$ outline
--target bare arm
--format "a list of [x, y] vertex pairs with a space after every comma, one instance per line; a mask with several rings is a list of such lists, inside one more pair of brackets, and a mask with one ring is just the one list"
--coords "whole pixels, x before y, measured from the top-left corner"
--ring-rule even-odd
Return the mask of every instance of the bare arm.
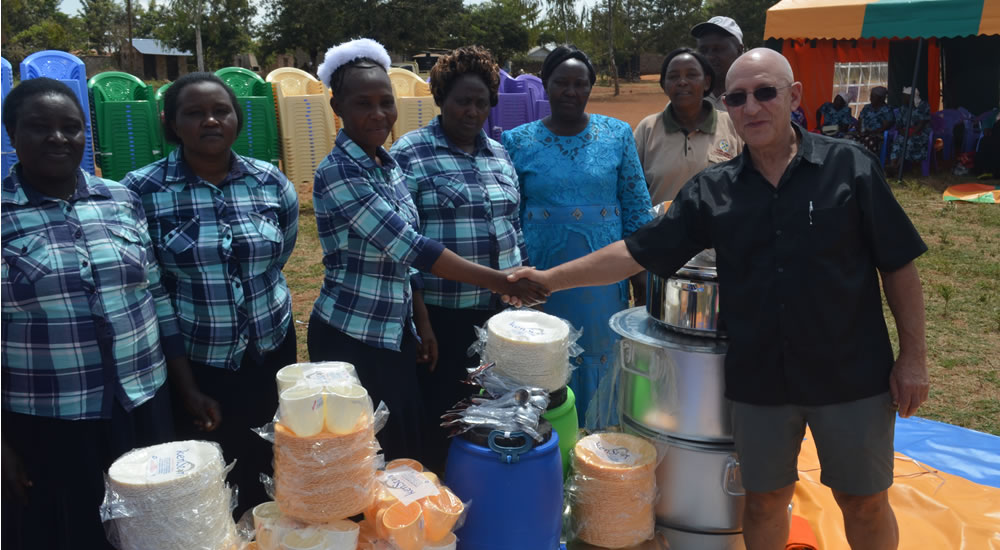
[[547, 290], [542, 286], [530, 280], [518, 281], [506, 278], [506, 272], [496, 270], [467, 260], [459, 256], [446, 248], [432, 266], [431, 273], [442, 278], [461, 282], [488, 289], [499, 294], [516, 298], [515, 305], [523, 305], [527, 306], [545, 301], [548, 295]]
[[644, 271], [643, 267], [633, 259], [624, 242], [620, 240], [585, 256], [547, 270], [522, 269], [509, 276], [509, 280], [529, 279], [538, 282], [551, 292], [585, 286], [601, 286], [616, 283]]
[[928, 397], [929, 389], [929, 380], [926, 362], [925, 317], [924, 303], [921, 284], [915, 264], [911, 262], [897, 270], [890, 272], [881, 272], [883, 287], [887, 301], [896, 323], [900, 348], [900, 352], [890, 375], [890, 389], [894, 402], [898, 405], [900, 417], [910, 417]]

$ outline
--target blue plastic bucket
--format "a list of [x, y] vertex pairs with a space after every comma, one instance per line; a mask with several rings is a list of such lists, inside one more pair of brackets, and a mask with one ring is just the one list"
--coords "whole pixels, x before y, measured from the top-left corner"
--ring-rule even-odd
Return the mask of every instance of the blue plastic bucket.
[[[449, 449], [444, 483], [462, 500], [470, 503], [464, 525], [456, 533], [458, 540], [457, 550], [511, 550], [516, 549], [559, 550], [563, 507], [563, 478], [558, 432], [552, 431], [549, 440], [533, 448], [528, 445], [505, 445], [498, 432], [491, 433], [487, 447], [459, 437], [454, 438]], [[530, 438], [523, 436], [523, 441], [532, 442]]]

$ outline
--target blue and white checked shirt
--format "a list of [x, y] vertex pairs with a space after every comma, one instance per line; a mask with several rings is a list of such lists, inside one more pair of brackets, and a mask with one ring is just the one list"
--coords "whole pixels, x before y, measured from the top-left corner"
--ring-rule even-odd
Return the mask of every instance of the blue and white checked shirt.
[[216, 367], [237, 370], [245, 353], [264, 353], [274, 350], [283, 342], [291, 320], [291, 299], [282, 269], [294, 249], [298, 226], [298, 197], [291, 182], [271, 164], [234, 154], [228, 177], [217, 186], [198, 177], [184, 161], [182, 150], [177, 148], [166, 158], [127, 174], [122, 182], [140, 196], [149, 221], [149, 228], [163, 274], [163, 284], [171, 297], [186, 344], [189, 361]]
[[164, 352], [169, 357], [183, 356], [183, 344], [169, 299], [163, 289], [139, 198], [122, 185], [78, 171], [77, 190], [68, 201], [51, 198], [23, 184], [17, 165], [3, 181], [0, 199], [2, 206], [2, 258], [0, 282], [2, 297], [2, 398], [4, 411], [71, 420], [110, 418], [115, 398], [128, 411], [150, 399], [166, 380]]
[[314, 306], [314, 314], [338, 330], [371, 346], [399, 350], [404, 330], [412, 330], [412, 320], [406, 328], [403, 323], [412, 318], [411, 277], [415, 268], [429, 271], [444, 249], [443, 245], [419, 234], [416, 230], [418, 215], [408, 190], [404, 173], [384, 149], [379, 148], [378, 154], [383, 166], [379, 166], [341, 130], [331, 152], [317, 168], [314, 186], [314, 205], [318, 231], [324, 254], [325, 278], [321, 292]]
[[[409, 133], [393, 144], [391, 154], [407, 175], [408, 186], [419, 213], [419, 230], [422, 235], [437, 241], [467, 260], [495, 269], [505, 269], [527, 264], [527, 252], [521, 230], [519, 215], [520, 198], [516, 172], [507, 153], [499, 143], [489, 138], [481, 131], [473, 154], [466, 153], [447, 140], [437, 116], [428, 126]], [[441, 278], [425, 272], [422, 276], [425, 303], [448, 308], [496, 309], [500, 306], [499, 297], [487, 289]]]

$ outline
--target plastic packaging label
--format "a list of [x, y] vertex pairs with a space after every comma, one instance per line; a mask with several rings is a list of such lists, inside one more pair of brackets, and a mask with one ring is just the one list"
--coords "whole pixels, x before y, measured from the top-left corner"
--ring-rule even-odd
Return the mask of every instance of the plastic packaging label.
[[330, 386], [348, 383], [351, 380], [343, 372], [330, 369], [318, 368], [313, 368], [305, 371], [303, 377], [309, 386]]
[[424, 475], [409, 467], [399, 467], [379, 474], [377, 478], [396, 499], [406, 505], [426, 497], [440, 494], [439, 488]]
[[543, 336], [547, 333], [546, 328], [534, 324], [530, 325], [521, 324], [516, 321], [511, 321], [508, 325], [514, 332], [526, 337], [536, 337]]
[[584, 445], [596, 454], [602, 459], [614, 464], [624, 464], [630, 466], [635, 465], [639, 457], [630, 451], [627, 447], [611, 445], [598, 439], [585, 441]]
[[195, 467], [194, 463], [186, 459], [187, 449], [178, 449], [174, 456], [162, 456], [154, 455], [150, 457], [147, 473], [148, 478], [153, 479], [163, 476], [180, 477], [185, 475]]

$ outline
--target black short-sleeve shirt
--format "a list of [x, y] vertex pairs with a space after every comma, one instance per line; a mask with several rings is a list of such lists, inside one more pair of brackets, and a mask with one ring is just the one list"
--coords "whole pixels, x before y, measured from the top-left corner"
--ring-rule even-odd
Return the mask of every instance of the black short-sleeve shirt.
[[700, 250], [715, 247], [717, 254], [721, 311], [731, 340], [725, 362], [727, 398], [759, 405], [822, 405], [852, 401], [888, 391], [893, 355], [883, 314], [878, 271], [896, 271], [928, 249], [891, 192], [876, 158], [855, 143], [795, 130], [801, 139], [798, 151], [775, 189], [753, 166], [747, 149], [733, 160], [710, 167], [686, 183], [667, 213], [626, 238], [627, 249], [636, 261], [655, 274], [668, 277]]

